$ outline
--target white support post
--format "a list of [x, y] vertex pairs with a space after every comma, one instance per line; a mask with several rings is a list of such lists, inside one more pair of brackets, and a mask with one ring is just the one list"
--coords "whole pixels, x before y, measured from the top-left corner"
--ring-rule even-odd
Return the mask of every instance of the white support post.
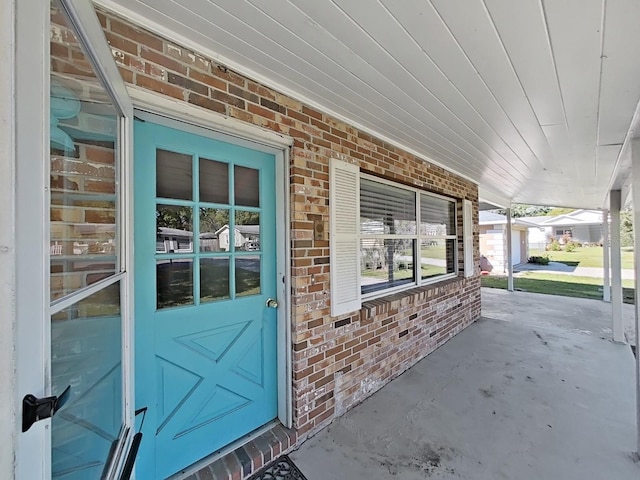
[[506, 225], [507, 232], [506, 230], [506, 255], [508, 279], [508, 291], [514, 292], [513, 266], [512, 253], [512, 228], [511, 211], [510, 207], [506, 209], [507, 224]]
[[640, 269], [640, 236], [638, 229], [640, 225], [640, 139], [632, 139], [631, 144], [632, 166], [632, 195], [633, 211], [634, 233], [634, 262], [635, 284], [635, 333], [636, 353], [635, 357], [636, 371], [636, 396], [637, 434], [636, 457], [640, 461], [640, 348], [640, 305], [638, 299], [638, 293], [640, 286], [640, 281], [639, 277]]
[[611, 243], [610, 247], [611, 265], [611, 292], [612, 320], [613, 340], [617, 342], [624, 342], [623, 319], [622, 315], [623, 309], [623, 295], [621, 275], [620, 222], [621, 196], [620, 190], [612, 190], [610, 193], [610, 210], [611, 222], [610, 231]]
[[602, 223], [603, 245], [603, 302], [611, 302], [611, 290], [610, 267], [610, 254], [609, 211], [608, 209], [602, 209]]

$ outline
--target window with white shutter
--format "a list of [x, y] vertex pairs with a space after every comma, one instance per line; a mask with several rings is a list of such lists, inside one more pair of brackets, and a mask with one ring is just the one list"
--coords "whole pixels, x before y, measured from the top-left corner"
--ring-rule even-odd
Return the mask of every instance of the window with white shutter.
[[[331, 296], [332, 316], [348, 313], [360, 308], [362, 299], [368, 299], [458, 276], [458, 258], [457, 204], [454, 199], [402, 185], [359, 172], [359, 167], [333, 159], [330, 166], [330, 184]], [[473, 227], [471, 218], [465, 219], [465, 232]], [[465, 251], [472, 256], [472, 239], [470, 248], [465, 242]]]
[[331, 303], [331, 315], [336, 316], [361, 309], [360, 276], [360, 254], [358, 241], [360, 181], [358, 167], [332, 158], [330, 165], [330, 237]]

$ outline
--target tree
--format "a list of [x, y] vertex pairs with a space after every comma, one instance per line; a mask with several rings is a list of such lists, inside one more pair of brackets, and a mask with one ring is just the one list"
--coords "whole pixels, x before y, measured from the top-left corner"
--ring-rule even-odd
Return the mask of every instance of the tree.
[[[549, 207], [539, 206], [535, 205], [519, 204], [514, 204], [511, 208], [511, 216], [514, 218], [526, 217], [535, 216], [543, 216], [547, 214], [552, 209]], [[494, 212], [504, 215], [506, 215], [506, 210], [502, 209], [494, 210]]]
[[575, 211], [576, 210], [572, 208], [568, 208], [554, 207], [545, 215], [550, 216], [556, 216], [563, 215], [571, 213]]
[[634, 239], [633, 234], [633, 214], [631, 209], [625, 209], [620, 212], [620, 225], [621, 247], [633, 247], [633, 243]]

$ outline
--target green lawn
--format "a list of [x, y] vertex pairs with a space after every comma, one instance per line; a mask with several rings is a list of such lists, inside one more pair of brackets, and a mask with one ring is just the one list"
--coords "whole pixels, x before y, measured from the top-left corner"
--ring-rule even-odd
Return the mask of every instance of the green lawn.
[[[529, 250], [529, 256], [548, 254], [551, 261], [566, 263], [573, 266], [590, 267], [603, 267], [603, 247], [577, 247], [574, 252], [556, 251], [551, 251], [545, 252], [538, 250]], [[633, 252], [622, 250], [622, 269], [633, 269]]]
[[[535, 293], [595, 299], [602, 299], [602, 279], [587, 277], [581, 277], [557, 274], [550, 274], [535, 272], [524, 272], [517, 277], [514, 277], [514, 288], [523, 291]], [[507, 276], [482, 276], [481, 281], [483, 287], [507, 289]], [[633, 304], [634, 298], [634, 292], [633, 288], [634, 284], [632, 280], [623, 280], [624, 302]]]

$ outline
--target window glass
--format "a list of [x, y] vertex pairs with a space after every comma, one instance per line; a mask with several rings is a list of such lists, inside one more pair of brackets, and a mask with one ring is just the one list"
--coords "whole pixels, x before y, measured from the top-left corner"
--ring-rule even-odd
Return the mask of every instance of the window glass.
[[83, 478], [97, 480], [101, 478], [110, 455], [112, 446], [119, 438], [123, 426], [122, 397], [122, 321], [120, 313], [120, 282], [116, 283], [54, 314], [51, 319], [51, 345], [52, 355], [51, 370], [52, 392], [59, 394], [71, 385], [69, 400], [52, 419], [52, 479], [67, 479], [70, 471], [83, 471]]
[[386, 290], [432, 282], [443, 276], [455, 274], [457, 240], [456, 223], [456, 202], [398, 185], [392, 185], [368, 177], [360, 179], [360, 252], [361, 292], [365, 295], [379, 295]]
[[420, 259], [421, 257], [421, 277], [425, 279], [454, 272], [455, 244], [455, 240], [451, 239], [445, 239], [423, 238], [421, 242]]
[[[221, 301], [261, 293], [261, 281], [262, 257], [260, 229], [261, 215], [259, 181], [259, 170], [235, 165], [198, 156], [198, 171], [195, 177], [191, 173], [192, 157], [157, 149], [156, 250], [157, 309], [159, 309]], [[180, 177], [175, 186], [170, 179], [174, 177]]]
[[225, 204], [229, 204], [229, 191], [228, 168], [228, 164], [203, 158], [199, 159], [199, 200], [202, 202]]
[[56, 300], [83, 288], [120, 270], [118, 257], [119, 247], [118, 210], [120, 205], [117, 189], [119, 175], [118, 154], [119, 143], [118, 132], [119, 116], [106, 90], [98, 80], [74, 33], [56, 1], [51, 6], [51, 28], [50, 43], [51, 65], [50, 98], [50, 209], [51, 234], [50, 238], [51, 288], [51, 299]]
[[242, 296], [255, 295], [260, 294], [261, 290], [260, 284], [261, 268], [261, 257], [252, 255], [251, 256], [243, 255], [235, 257], [235, 274], [236, 296]]
[[360, 199], [360, 213], [361, 219], [360, 226], [361, 234], [365, 235], [388, 234], [410, 235], [416, 233], [416, 212], [415, 195], [413, 191], [361, 178]]
[[245, 206], [256, 207], [260, 207], [259, 175], [259, 171], [255, 169], [235, 165], [234, 170], [234, 192], [235, 204]]
[[156, 253], [188, 253], [193, 252], [193, 211], [192, 207], [167, 205], [158, 204], [156, 208]]
[[158, 259], [156, 263], [157, 303], [157, 309], [177, 306], [190, 305], [194, 303], [193, 288], [193, 258], [176, 258]]
[[192, 179], [193, 175], [192, 168], [192, 156], [161, 149], [157, 149], [156, 154], [156, 196], [163, 198], [189, 200], [193, 199]]
[[200, 258], [200, 301], [203, 303], [230, 298], [230, 292], [229, 257], [215, 257], [211, 258]]
[[361, 239], [361, 287], [364, 294], [388, 288], [414, 283], [414, 240], [375, 239]]
[[200, 207], [200, 226], [199, 230], [200, 234], [200, 252], [212, 252], [229, 251], [229, 209], [225, 208], [206, 208]]
[[241, 210], [235, 210], [235, 242], [236, 250], [243, 251], [256, 251], [260, 250], [260, 214], [261, 213]]
[[[120, 291], [123, 268], [120, 259], [120, 170], [122, 156], [119, 125], [122, 118], [96, 73], [59, 1], [53, 0], [50, 5], [50, 180], [50, 290], [51, 306], [50, 329], [51, 391], [58, 396], [69, 386], [69, 398], [51, 420], [51, 479], [63, 480], [73, 477], [91, 480], [104, 479], [115, 455], [122, 454], [116, 446], [127, 431], [123, 379], [123, 322]], [[84, 288], [109, 277], [96, 291]]]
[[455, 203], [444, 199], [424, 194], [420, 194], [420, 215], [421, 219], [420, 226], [420, 234], [428, 236], [439, 236], [453, 234], [455, 233]]

